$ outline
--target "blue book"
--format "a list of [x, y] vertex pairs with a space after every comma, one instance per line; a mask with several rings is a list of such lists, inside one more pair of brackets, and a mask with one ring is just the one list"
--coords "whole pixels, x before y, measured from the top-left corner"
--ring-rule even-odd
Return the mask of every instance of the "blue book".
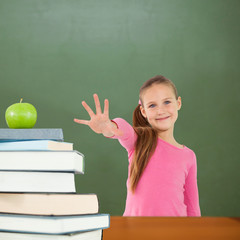
[[10, 150], [14, 151], [23, 150], [27, 151], [32, 150], [62, 150], [64, 151], [69, 150], [73, 150], [73, 144], [71, 143], [63, 142], [48, 140], [28, 140], [24, 141], [12, 141], [0, 142], [0, 151], [6, 151]]
[[86, 231], [91, 231], [101, 229], [107, 229], [110, 225], [110, 214], [100, 214], [64, 216], [47, 216], [11, 214], [0, 214], [0, 232], [18, 232], [27, 233], [50, 234], [69, 234]]
[[41, 128], [21, 129], [0, 128], [0, 141], [9, 141], [34, 140], [38, 140], [42, 139], [49, 140], [63, 141], [63, 133], [62, 129], [58, 128], [55, 129], [51, 128], [45, 128], [47, 129]]

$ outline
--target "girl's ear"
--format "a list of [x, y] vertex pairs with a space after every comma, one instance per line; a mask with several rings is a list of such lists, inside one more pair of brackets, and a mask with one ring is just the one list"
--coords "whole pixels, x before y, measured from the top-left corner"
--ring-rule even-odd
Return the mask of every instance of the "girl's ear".
[[147, 117], [146, 114], [145, 110], [141, 105], [140, 108], [141, 113], [145, 119]]
[[177, 106], [178, 104], [177, 110], [180, 110], [182, 105], [182, 100], [180, 96], [179, 96], [177, 100]]

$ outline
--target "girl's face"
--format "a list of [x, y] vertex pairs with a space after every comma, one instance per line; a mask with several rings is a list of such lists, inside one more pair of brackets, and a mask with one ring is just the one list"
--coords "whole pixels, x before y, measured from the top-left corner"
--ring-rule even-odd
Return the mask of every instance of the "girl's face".
[[153, 128], [160, 132], [165, 131], [171, 130], [173, 133], [174, 124], [178, 117], [178, 111], [181, 107], [181, 97], [176, 98], [172, 87], [165, 84], [154, 84], [146, 89], [143, 93], [141, 97], [143, 104], [140, 108], [142, 114]]

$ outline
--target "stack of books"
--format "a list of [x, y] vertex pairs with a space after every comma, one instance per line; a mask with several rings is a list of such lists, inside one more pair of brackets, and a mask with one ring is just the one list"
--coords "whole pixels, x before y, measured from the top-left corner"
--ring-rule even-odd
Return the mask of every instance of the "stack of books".
[[98, 240], [102, 239], [103, 229], [108, 228], [110, 223], [110, 218], [109, 214], [99, 214], [99, 203], [96, 194], [76, 194], [74, 174], [84, 174], [84, 155], [73, 149], [73, 144], [64, 142], [62, 129], [32, 129], [0, 129], [0, 239], [23, 239], [28, 240], [39, 239], [45, 239], [94, 240]]

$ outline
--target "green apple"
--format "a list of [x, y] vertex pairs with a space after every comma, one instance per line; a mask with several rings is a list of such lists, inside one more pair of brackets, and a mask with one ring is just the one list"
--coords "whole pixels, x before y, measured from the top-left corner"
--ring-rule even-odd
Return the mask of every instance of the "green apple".
[[15, 128], [13, 129], [20, 128], [33, 128], [37, 120], [37, 112], [35, 108], [32, 104], [28, 103], [22, 103], [22, 99], [21, 98], [20, 103], [17, 103], [13, 104], [7, 108], [5, 115], [6, 122], [9, 128]]

